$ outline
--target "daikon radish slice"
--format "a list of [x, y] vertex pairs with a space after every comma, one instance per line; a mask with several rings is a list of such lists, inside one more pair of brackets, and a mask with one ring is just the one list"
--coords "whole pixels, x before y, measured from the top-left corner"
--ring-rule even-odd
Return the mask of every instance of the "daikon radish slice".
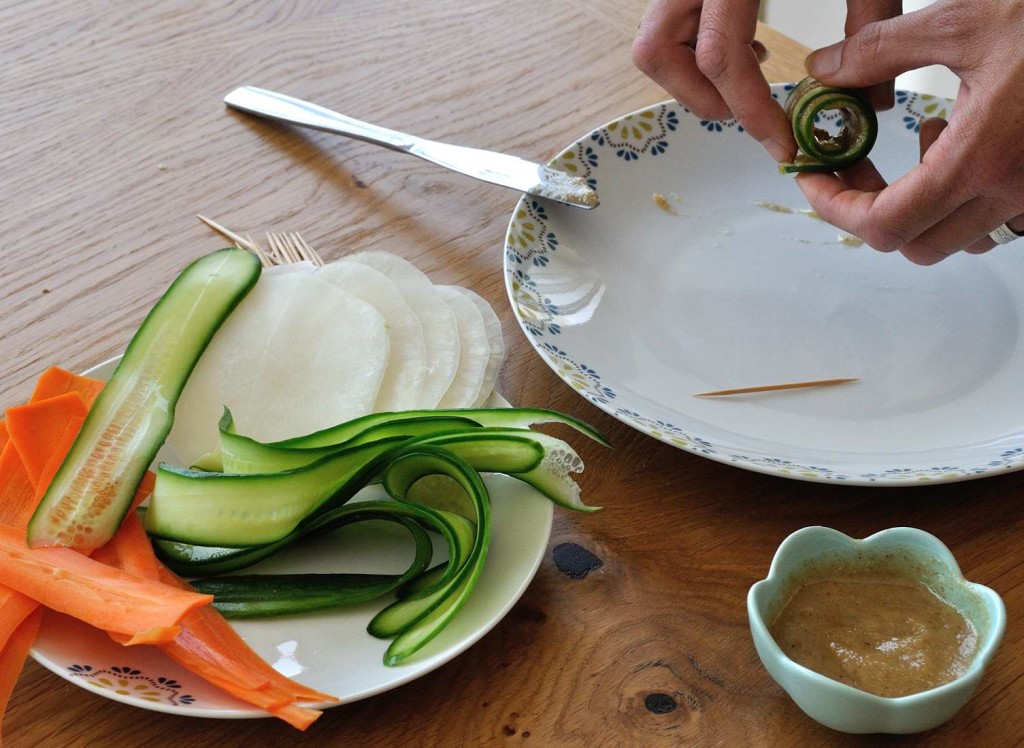
[[216, 334], [194, 370], [176, 408], [175, 424], [167, 441], [186, 465], [218, 446], [218, 422], [224, 406], [230, 407], [239, 430], [261, 441], [279, 440], [308, 433], [372, 412], [389, 356], [389, 342], [383, 316], [372, 306], [311, 273], [289, 272], [264, 276]]
[[297, 272], [311, 274], [317, 270], [317, 266], [310, 260], [303, 261], [281, 265], [275, 265], [263, 268], [263, 276], [283, 275]]
[[[263, 339], [275, 326], [295, 289], [293, 284], [281, 282], [285, 275], [264, 275], [222, 325], [198, 361], [177, 403], [174, 422], [166, 442], [176, 453], [178, 458], [188, 464], [201, 455], [216, 448], [219, 443], [218, 421], [225, 405], [235, 411], [248, 403], [255, 382], [264, 344], [252, 345], [253, 338]], [[244, 345], [237, 343], [243, 338], [247, 341]]]
[[482, 316], [489, 348], [489, 356], [480, 390], [471, 407], [478, 408], [483, 407], [493, 392], [495, 387], [500, 370], [505, 358], [505, 348], [500, 320], [489, 303], [477, 293], [464, 287], [452, 286], [455, 290], [468, 298], [476, 305]]
[[490, 352], [486, 331], [482, 315], [474, 303], [454, 287], [440, 285], [435, 287], [443, 299], [452, 309], [456, 317], [460, 340], [459, 364], [451, 385], [438, 404], [438, 408], [470, 408], [475, 401], [482, 387]]
[[377, 412], [415, 409], [418, 405], [421, 391], [427, 375], [426, 348], [422, 327], [417, 316], [394, 284], [384, 273], [366, 264], [343, 259], [316, 269], [316, 276], [333, 284], [374, 307], [382, 316], [389, 335], [390, 351], [380, 390], [373, 408]]
[[396, 255], [381, 251], [366, 251], [346, 256], [346, 259], [356, 261], [383, 272], [396, 286], [416, 315], [421, 325], [426, 349], [427, 375], [421, 392], [418, 408], [435, 408], [450, 386], [459, 364], [460, 341], [458, 328], [454, 313], [441, 297], [428, 277], [411, 263]]

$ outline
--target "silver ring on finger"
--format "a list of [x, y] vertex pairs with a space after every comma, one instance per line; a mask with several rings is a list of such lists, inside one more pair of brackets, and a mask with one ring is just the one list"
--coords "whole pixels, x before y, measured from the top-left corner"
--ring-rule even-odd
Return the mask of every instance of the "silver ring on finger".
[[1007, 223], [1004, 223], [989, 233], [989, 237], [998, 244], [1005, 244], [1022, 237], [1024, 234], [1015, 231], [1009, 227]]

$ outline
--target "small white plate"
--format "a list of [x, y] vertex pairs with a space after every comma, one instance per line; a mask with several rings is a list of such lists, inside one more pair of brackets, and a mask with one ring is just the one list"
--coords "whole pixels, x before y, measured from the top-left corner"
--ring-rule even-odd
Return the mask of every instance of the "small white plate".
[[[628, 425], [675, 446], [729, 464], [790, 478], [874, 485], [902, 485], [967, 479], [1024, 468], [1024, 349], [1021, 344], [1024, 300], [1024, 246], [1010, 245], [981, 256], [958, 255], [931, 267], [914, 266], [899, 255], [875, 252], [808, 213], [807, 204], [791, 176], [780, 175], [765, 152], [734, 123], [701, 121], [676, 103], [663, 103], [625, 116], [579, 139], [550, 164], [586, 178], [601, 196], [599, 209], [580, 211], [526, 196], [519, 201], [505, 240], [506, 287], [519, 322], [540, 356], [582, 396]], [[880, 114], [880, 135], [871, 158], [889, 180], [910, 170], [918, 156], [917, 130], [923, 116], [949, 116], [950, 101], [899, 91], [895, 109]], [[843, 386], [705, 399], [692, 396], [709, 390], [856, 376], [861, 381]], [[776, 85], [772, 94], [781, 99], [792, 86]]]
[[[492, 501], [492, 536], [487, 561], [476, 589], [456, 618], [434, 640], [402, 666], [384, 667], [383, 656], [389, 643], [366, 634], [366, 624], [385, 603], [377, 601], [335, 611], [273, 619], [231, 622], [252, 648], [280, 672], [308, 686], [338, 697], [343, 704], [378, 694], [422, 676], [459, 655], [493, 628], [519, 599], [539, 568], [550, 534], [553, 512], [551, 502], [527, 485], [501, 474], [484, 476]], [[172, 661], [153, 646], [124, 647], [113, 642], [105, 633], [70, 618], [48, 612], [31, 654], [38, 662], [66, 680], [117, 701], [152, 710], [199, 717], [238, 718], [267, 717], [267, 713], [227, 695]], [[412, 544], [406, 531], [381, 521], [368, 533], [371, 523], [357, 525], [287, 550], [251, 569], [266, 572], [325, 572], [402, 573], [412, 560]], [[86, 373], [105, 379], [113, 370], [116, 359]], [[446, 558], [446, 547], [435, 540], [435, 562]], [[375, 487], [360, 493], [354, 500], [380, 496]], [[172, 461], [172, 454], [157, 458]]]

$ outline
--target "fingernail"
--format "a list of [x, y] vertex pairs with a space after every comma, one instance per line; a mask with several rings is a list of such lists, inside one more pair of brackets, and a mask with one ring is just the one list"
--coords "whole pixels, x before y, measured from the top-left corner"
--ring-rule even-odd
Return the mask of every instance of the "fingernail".
[[835, 74], [839, 69], [841, 61], [842, 43], [838, 43], [816, 51], [809, 55], [805, 61], [805, 68], [810, 75], [817, 78], [829, 76]]
[[762, 141], [762, 144], [773, 158], [779, 163], [791, 161], [793, 156], [790, 144], [783, 143], [774, 139], [769, 138]]

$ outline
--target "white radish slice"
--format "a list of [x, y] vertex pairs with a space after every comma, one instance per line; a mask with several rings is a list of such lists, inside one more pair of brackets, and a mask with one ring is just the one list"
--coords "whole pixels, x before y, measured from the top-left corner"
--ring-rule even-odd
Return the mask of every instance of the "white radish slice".
[[166, 441], [183, 464], [190, 465], [200, 456], [217, 448], [219, 442], [218, 421], [225, 406], [236, 412], [247, 403], [254, 385], [264, 345], [237, 345], [233, 342], [241, 338], [251, 339], [257, 330], [262, 337], [277, 324], [294, 288], [291, 284], [279, 284], [284, 275], [261, 274], [260, 280], [221, 326], [198, 361], [176, 405], [173, 426]]
[[377, 412], [415, 409], [418, 405], [423, 384], [427, 376], [426, 349], [422, 327], [414, 312], [393, 282], [382, 272], [365, 264], [342, 259], [316, 269], [315, 276], [327, 281], [376, 308], [383, 317], [390, 341], [390, 352], [379, 393], [372, 409]]
[[317, 266], [311, 261], [306, 260], [295, 263], [290, 263], [282, 265], [275, 265], [263, 268], [261, 277], [277, 275], [282, 275], [296, 272], [300, 272], [310, 274], [316, 272]]
[[382, 315], [372, 306], [308, 272], [266, 274], [221, 327], [199, 361], [178, 402], [174, 426], [167, 442], [187, 465], [218, 446], [218, 421], [225, 405], [231, 409], [240, 433], [267, 442], [309, 433], [372, 412], [388, 358], [389, 342]]
[[500, 320], [489, 303], [477, 293], [464, 287], [452, 286], [453, 289], [470, 299], [481, 313], [483, 320], [489, 348], [489, 356], [480, 390], [471, 407], [477, 408], [484, 407], [494, 390], [500, 370], [505, 358], [505, 348]]
[[441, 297], [428, 277], [411, 263], [396, 255], [381, 251], [367, 251], [345, 256], [347, 260], [356, 261], [374, 268], [385, 274], [395, 285], [413, 310], [421, 325], [426, 349], [427, 375], [420, 394], [418, 408], [435, 408], [450, 386], [458, 367], [460, 346], [459, 332], [454, 313]]
[[475, 304], [467, 297], [451, 286], [435, 286], [439, 294], [455, 313], [460, 337], [460, 352], [459, 363], [454, 379], [437, 406], [441, 408], [468, 408], [474, 403], [481, 389], [490, 353], [486, 331], [482, 315]]

